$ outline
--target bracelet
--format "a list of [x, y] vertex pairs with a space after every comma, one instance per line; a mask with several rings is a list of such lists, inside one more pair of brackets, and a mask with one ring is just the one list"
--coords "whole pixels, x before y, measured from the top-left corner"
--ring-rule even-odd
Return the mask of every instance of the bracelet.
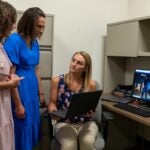
[[41, 96], [39, 95], [44, 95], [44, 93], [42, 92], [37, 95]]

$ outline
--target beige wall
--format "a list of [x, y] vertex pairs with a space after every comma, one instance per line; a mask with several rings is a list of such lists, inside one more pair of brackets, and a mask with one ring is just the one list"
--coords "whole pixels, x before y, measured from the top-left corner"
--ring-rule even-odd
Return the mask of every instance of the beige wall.
[[24, 10], [32, 6], [36, 6], [40, 7], [47, 13], [55, 15], [54, 30], [54, 51], [53, 72], [53, 76], [67, 71], [70, 59], [73, 53], [77, 50], [85, 50], [90, 53], [93, 60], [93, 78], [97, 80], [102, 84], [103, 76], [104, 48], [104, 40], [106, 35], [107, 23], [118, 21], [122, 20], [127, 19], [128, 13], [128, 0], [23, 0], [6, 0], [15, 6], [19, 10]]
[[129, 5], [128, 8], [128, 17], [130, 18], [134, 18], [141, 17], [150, 16], [150, 0], [128, 0]]

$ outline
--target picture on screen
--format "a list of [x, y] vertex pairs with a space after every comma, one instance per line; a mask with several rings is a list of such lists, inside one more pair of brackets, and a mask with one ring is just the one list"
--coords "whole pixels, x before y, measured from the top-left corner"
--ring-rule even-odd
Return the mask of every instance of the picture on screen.
[[149, 101], [150, 103], [150, 70], [135, 69], [134, 75], [133, 86], [132, 97], [143, 100], [143, 101], [147, 102]]

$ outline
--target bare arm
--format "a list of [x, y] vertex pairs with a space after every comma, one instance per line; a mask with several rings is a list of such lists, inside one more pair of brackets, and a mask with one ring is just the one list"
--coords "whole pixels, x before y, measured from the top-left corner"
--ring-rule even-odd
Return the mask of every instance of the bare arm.
[[90, 85], [90, 91], [95, 91], [96, 89], [96, 82], [93, 80], [91, 80]]
[[41, 78], [39, 65], [37, 65], [36, 68], [36, 74], [38, 81], [38, 88], [39, 90], [38, 91], [41, 105], [44, 107], [45, 106], [47, 106], [44, 96], [43, 89], [42, 90], [42, 85]]
[[[11, 90], [11, 95], [13, 99], [15, 105], [15, 109], [16, 115], [18, 118], [24, 118], [25, 116], [25, 110], [21, 102], [20, 97], [18, 92], [18, 88], [17, 87], [12, 89]], [[10, 72], [11, 74], [15, 74], [16, 70], [16, 66], [13, 65], [11, 68]]]
[[50, 111], [56, 111], [57, 109], [57, 103], [58, 89], [58, 84], [60, 79], [58, 78], [60, 77], [53, 77], [51, 80], [50, 95], [50, 99], [48, 109]]

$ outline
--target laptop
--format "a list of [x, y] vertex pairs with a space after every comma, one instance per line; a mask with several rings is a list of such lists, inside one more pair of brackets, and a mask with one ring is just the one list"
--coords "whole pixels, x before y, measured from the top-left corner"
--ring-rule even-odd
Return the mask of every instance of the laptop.
[[111, 94], [107, 94], [106, 93], [102, 94], [101, 100], [102, 99], [103, 100], [115, 102], [120, 103], [128, 103], [132, 101], [132, 99], [131, 98], [127, 98], [116, 96]]
[[72, 95], [70, 104], [68, 109], [64, 111], [65, 110], [58, 110], [53, 112], [49, 112], [50, 115], [58, 117], [65, 119], [66, 118], [71, 118], [77, 116], [84, 115], [91, 110], [94, 110], [95, 111], [97, 105], [100, 99], [102, 92], [102, 90], [97, 90], [99, 91], [86, 92], [76, 93]]

